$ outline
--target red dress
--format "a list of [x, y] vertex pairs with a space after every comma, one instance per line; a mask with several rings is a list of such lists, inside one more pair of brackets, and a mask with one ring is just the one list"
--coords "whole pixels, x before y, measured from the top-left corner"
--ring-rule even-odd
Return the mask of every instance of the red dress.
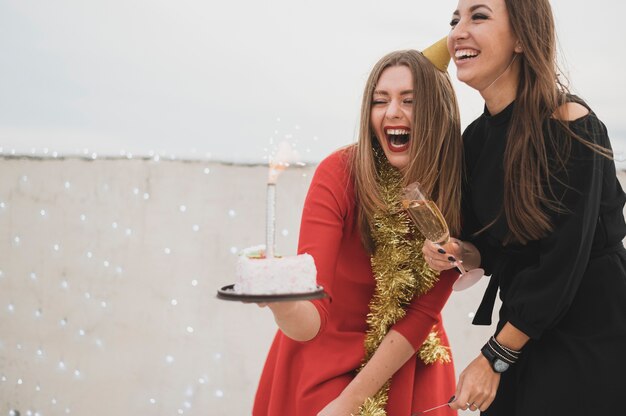
[[[312, 180], [304, 206], [300, 231], [298, 253], [311, 253], [316, 263], [318, 284], [323, 286], [329, 297], [312, 301], [321, 315], [321, 327], [314, 339], [304, 342], [293, 341], [278, 330], [269, 352], [260, 380], [253, 409], [254, 416], [306, 416], [315, 415], [340, 394], [353, 378], [365, 355], [364, 341], [367, 329], [366, 318], [375, 285], [370, 263], [370, 257], [361, 245], [360, 234], [355, 219], [355, 198], [349, 163], [350, 148], [333, 153], [320, 163]], [[455, 392], [455, 375], [452, 363], [426, 365], [417, 357], [413, 357], [393, 375], [387, 408], [388, 416], [406, 416], [447, 402]], [[449, 296], [457, 273], [449, 271], [443, 273], [435, 287], [423, 296], [414, 298], [408, 307], [406, 316], [392, 327], [403, 336], [418, 350], [432, 328], [436, 324], [443, 345], [449, 345], [442, 325], [440, 312]], [[451, 409], [445, 407], [432, 412], [431, 416], [456, 415]]]

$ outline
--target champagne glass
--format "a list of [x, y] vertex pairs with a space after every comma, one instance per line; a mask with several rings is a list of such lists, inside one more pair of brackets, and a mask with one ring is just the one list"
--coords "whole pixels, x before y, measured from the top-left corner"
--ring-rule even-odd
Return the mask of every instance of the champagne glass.
[[[421, 188], [421, 185], [417, 182], [413, 182], [403, 189], [401, 202], [403, 207], [418, 229], [423, 235], [427, 239], [436, 244], [442, 245], [447, 243], [450, 237], [447, 223], [441, 212], [437, 206]], [[479, 268], [468, 271], [465, 270], [460, 262], [456, 261], [452, 264], [461, 272], [460, 276], [453, 285], [453, 290], [460, 291], [469, 288], [479, 281], [484, 274], [484, 270]]]

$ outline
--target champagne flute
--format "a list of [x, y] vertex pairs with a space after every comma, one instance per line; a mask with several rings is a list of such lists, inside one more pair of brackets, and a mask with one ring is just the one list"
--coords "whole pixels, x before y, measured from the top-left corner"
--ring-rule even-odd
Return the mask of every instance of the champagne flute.
[[[413, 182], [403, 189], [401, 202], [403, 207], [416, 226], [425, 238], [436, 244], [442, 245], [447, 243], [450, 237], [448, 225], [437, 205], [427, 195], [421, 188], [421, 185], [417, 182]], [[460, 262], [456, 261], [452, 264], [461, 272], [459, 279], [453, 285], [453, 290], [460, 291], [469, 288], [479, 281], [484, 274], [484, 270], [479, 268], [468, 271], [465, 270]]]

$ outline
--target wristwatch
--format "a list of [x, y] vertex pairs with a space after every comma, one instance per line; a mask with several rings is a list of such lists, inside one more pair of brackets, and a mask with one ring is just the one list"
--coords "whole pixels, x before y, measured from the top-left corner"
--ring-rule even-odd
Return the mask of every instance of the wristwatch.
[[498, 373], [502, 373], [509, 369], [510, 364], [503, 360], [499, 357], [490, 349], [488, 345], [486, 345], [480, 350], [483, 355], [489, 362], [494, 372]]

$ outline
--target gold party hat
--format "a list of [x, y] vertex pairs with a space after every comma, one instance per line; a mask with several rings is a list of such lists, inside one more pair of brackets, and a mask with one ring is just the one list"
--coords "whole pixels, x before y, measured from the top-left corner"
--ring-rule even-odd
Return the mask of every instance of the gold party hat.
[[438, 41], [421, 52], [425, 57], [431, 61], [431, 63], [441, 71], [444, 72], [446, 71], [450, 60], [450, 56], [449, 52], [447, 48], [447, 37], [445, 37]]

